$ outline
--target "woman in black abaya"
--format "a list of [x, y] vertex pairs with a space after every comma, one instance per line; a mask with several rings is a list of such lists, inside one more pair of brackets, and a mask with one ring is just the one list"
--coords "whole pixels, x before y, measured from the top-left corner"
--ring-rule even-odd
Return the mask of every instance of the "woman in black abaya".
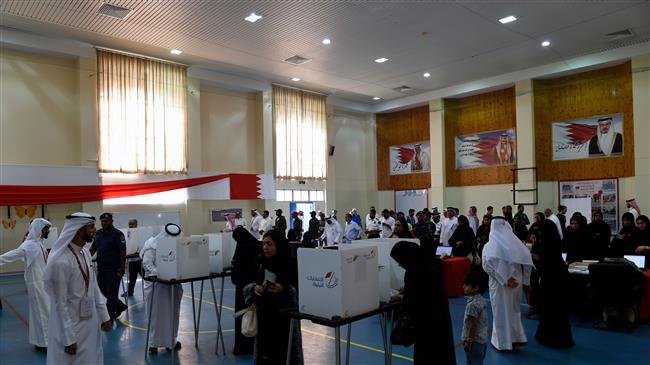
[[[235, 252], [233, 257], [232, 266], [233, 266], [231, 279], [235, 287], [235, 312], [247, 307], [243, 295], [243, 287], [256, 279], [258, 267], [258, 257], [262, 252], [262, 244], [246, 229], [242, 227], [237, 227], [233, 232], [233, 238], [236, 242]], [[254, 338], [250, 338], [246, 337], [241, 334], [241, 317], [235, 318], [235, 342], [233, 352], [234, 355], [240, 355], [253, 354]]]
[[452, 328], [447, 298], [445, 293], [440, 260], [435, 257], [435, 252], [427, 245], [423, 243], [422, 247], [413, 242], [401, 241], [396, 243], [391, 252], [391, 257], [397, 261], [406, 271], [404, 277], [404, 288], [402, 300], [404, 304], [404, 310], [409, 313], [415, 325], [414, 342], [414, 364], [438, 364], [445, 365], [456, 364]]
[[568, 312], [568, 290], [567, 286], [568, 278], [568, 268], [561, 255], [561, 240], [555, 224], [551, 220], [546, 220], [541, 223], [538, 233], [537, 242], [540, 246], [539, 254], [541, 259], [537, 265], [540, 277], [540, 287], [541, 295], [538, 299], [539, 323], [535, 337], [542, 345], [554, 348], [565, 348], [574, 346]]

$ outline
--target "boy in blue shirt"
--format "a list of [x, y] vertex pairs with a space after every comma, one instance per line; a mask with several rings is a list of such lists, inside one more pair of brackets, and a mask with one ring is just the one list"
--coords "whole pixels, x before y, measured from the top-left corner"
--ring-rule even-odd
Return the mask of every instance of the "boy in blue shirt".
[[487, 286], [485, 275], [480, 272], [472, 270], [465, 276], [463, 286], [464, 292], [467, 297], [467, 303], [464, 316], [464, 320], [461, 338], [466, 355], [468, 365], [482, 365], [486, 355], [487, 332], [487, 307], [486, 302], [483, 296]]

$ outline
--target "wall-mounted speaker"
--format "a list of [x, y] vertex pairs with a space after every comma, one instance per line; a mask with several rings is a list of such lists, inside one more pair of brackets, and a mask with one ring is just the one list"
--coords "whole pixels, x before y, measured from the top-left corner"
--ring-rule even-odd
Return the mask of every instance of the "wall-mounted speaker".
[[335, 147], [336, 146], [330, 145], [329, 148], [329, 156], [333, 156], [334, 155]]

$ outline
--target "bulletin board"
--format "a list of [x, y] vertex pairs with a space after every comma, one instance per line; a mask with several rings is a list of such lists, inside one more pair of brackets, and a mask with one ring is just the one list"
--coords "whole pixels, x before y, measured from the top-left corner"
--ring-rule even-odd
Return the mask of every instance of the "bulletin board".
[[409, 209], [415, 209], [416, 212], [428, 207], [428, 193], [427, 189], [418, 189], [414, 190], [402, 190], [394, 192], [395, 196], [395, 204], [396, 212], [404, 212], [407, 216]]
[[600, 180], [588, 180], [566, 181], [560, 181], [558, 186], [559, 198], [559, 204], [567, 206], [567, 219], [570, 219], [574, 212], [579, 212], [588, 219], [586, 221], [590, 224], [593, 212], [600, 210], [603, 214], [604, 221], [608, 223], [611, 229], [612, 234], [618, 233], [618, 179], [604, 179]]

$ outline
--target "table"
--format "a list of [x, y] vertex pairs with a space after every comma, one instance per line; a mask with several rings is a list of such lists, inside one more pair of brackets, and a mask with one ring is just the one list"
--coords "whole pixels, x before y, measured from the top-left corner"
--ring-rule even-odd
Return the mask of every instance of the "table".
[[[290, 318], [290, 328], [288, 344], [286, 365], [290, 365], [293, 332], [295, 321], [305, 319], [317, 324], [329, 327], [334, 328], [335, 332], [335, 341], [336, 365], [341, 365], [340, 346], [341, 339], [340, 330], [340, 326], [347, 325], [346, 364], [349, 364], [351, 329], [352, 323], [372, 316], [379, 315], [382, 332], [382, 337], [384, 348], [384, 363], [390, 365], [392, 360], [392, 345], [390, 341], [390, 332], [393, 326], [393, 310], [401, 306], [401, 302], [393, 302], [391, 303], [382, 303], [379, 308], [365, 313], [350, 317], [345, 318], [335, 317], [331, 319], [302, 313], [295, 309], [281, 310], [280, 313]], [[385, 324], [388, 317], [390, 311], [390, 320], [388, 328]]]
[[471, 261], [466, 257], [451, 257], [442, 260], [442, 266], [443, 278], [445, 286], [445, 291], [448, 297], [454, 297], [463, 296], [464, 292], [462, 287], [465, 275], [471, 270]]
[[[198, 348], [198, 339], [201, 311], [203, 292], [203, 286], [204, 280], [210, 280], [218, 327], [217, 340], [217, 353], [220, 339], [224, 354], [225, 350], [221, 321], [221, 306], [223, 299], [223, 294], [224, 278], [231, 275], [230, 271], [221, 273], [212, 273], [207, 276], [177, 280], [166, 280], [153, 277], [146, 277], [143, 279], [153, 283], [151, 297], [153, 298], [155, 293], [156, 284], [165, 285], [175, 285], [189, 282], [191, 286], [192, 298], [192, 307], [195, 342], [195, 347]], [[145, 360], [148, 354], [151, 317], [153, 304], [153, 300], [149, 304], [149, 309], [147, 328], [147, 332], [145, 344]], [[217, 304], [216, 296], [213, 279], [222, 277], [222, 286], [220, 302]], [[201, 281], [198, 314], [197, 318], [194, 291], [194, 282]], [[170, 295], [171, 307], [174, 308], [174, 290], [170, 290]], [[175, 349], [173, 345], [171, 352], [172, 365], [174, 361], [174, 353]], [[171, 331], [173, 337], [173, 327], [174, 323], [170, 320]], [[172, 337], [172, 344], [174, 343]]]

